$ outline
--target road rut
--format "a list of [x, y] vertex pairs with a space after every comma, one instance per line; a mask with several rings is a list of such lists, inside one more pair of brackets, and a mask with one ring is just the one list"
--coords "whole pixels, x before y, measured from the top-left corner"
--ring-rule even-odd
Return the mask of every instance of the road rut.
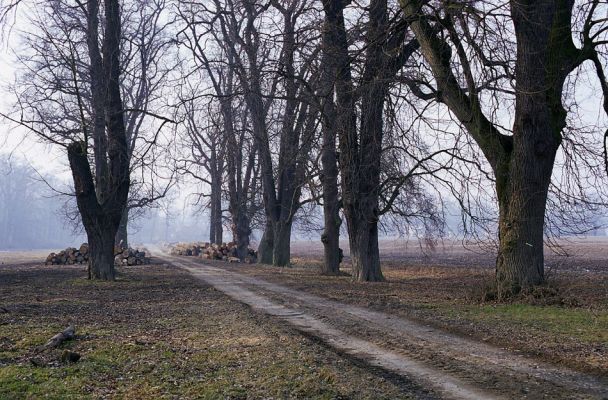
[[375, 366], [413, 381], [440, 397], [457, 399], [546, 398], [608, 399], [608, 382], [603, 379], [550, 365], [471, 339], [459, 336], [404, 318], [327, 299], [258, 279], [204, 264], [195, 259], [165, 255], [156, 247], [154, 253], [165, 261], [188, 271], [194, 276], [255, 310], [274, 316], [290, 324], [298, 330], [315, 337], [330, 347]]

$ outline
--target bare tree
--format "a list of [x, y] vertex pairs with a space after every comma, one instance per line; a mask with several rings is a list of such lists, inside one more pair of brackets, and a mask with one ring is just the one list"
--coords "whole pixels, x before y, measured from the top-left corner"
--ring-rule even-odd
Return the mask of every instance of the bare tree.
[[111, 280], [115, 279], [114, 260], [114, 244], [117, 230], [127, 201], [130, 181], [128, 148], [120, 87], [120, 66], [119, 62], [121, 30], [121, 18], [118, 0], [105, 0], [105, 21], [102, 53], [99, 48], [99, 4], [95, 1], [89, 1], [86, 8], [87, 24], [87, 46], [89, 51], [92, 113], [92, 126], [94, 170], [89, 163], [88, 154], [87, 125], [83, 120], [84, 140], [71, 142], [68, 146], [68, 156], [73, 176], [77, 202], [90, 245], [89, 278]]
[[[508, 4], [486, 1], [458, 5], [452, 2], [400, 0], [401, 8], [420, 45], [420, 49], [434, 77], [433, 96], [447, 106], [480, 148], [493, 170], [499, 206], [499, 247], [496, 268], [498, 295], [502, 297], [544, 281], [543, 229], [547, 200], [556, 154], [562, 143], [562, 133], [566, 125], [567, 112], [563, 105], [564, 85], [569, 74], [587, 60], [595, 62], [600, 76], [603, 67], [598, 58], [596, 47], [606, 43], [601, 36], [606, 32], [605, 19], [594, 15], [600, 3], [596, 1], [577, 6], [585, 9], [586, 16], [581, 19], [581, 46], [576, 46], [573, 40], [573, 1], [512, 1]], [[484, 109], [483, 97], [486, 90], [511, 92], [515, 101], [512, 135], [504, 131]], [[515, 83], [513, 89], [509, 89], [509, 80]], [[513, 31], [515, 42], [509, 41]]]
[[[305, 82], [316, 80], [311, 75], [311, 63], [316, 55], [307, 51], [310, 47], [305, 46], [312, 28], [300, 25], [301, 17], [307, 9], [308, 1], [273, 2], [267, 3], [229, 0], [224, 2], [218, 0], [213, 2], [213, 8], [200, 7], [206, 15], [207, 31], [225, 50], [247, 107], [255, 141], [255, 150], [259, 161], [266, 216], [266, 227], [258, 248], [260, 262], [284, 266], [289, 263], [291, 231], [294, 216], [301, 204], [301, 190], [313, 137], [318, 121], [318, 111], [312, 104], [313, 91]], [[272, 29], [264, 25], [265, 16], [270, 14], [282, 22], [281, 28], [272, 32], [281, 37], [281, 46], [274, 40], [267, 40], [267, 31], [261, 33], [259, 29]]]
[[338, 182], [338, 172], [336, 145], [337, 129], [338, 123], [336, 105], [334, 99], [335, 94], [334, 83], [338, 72], [339, 60], [349, 56], [340, 53], [347, 47], [345, 34], [344, 19], [342, 11], [343, 7], [342, 2], [323, 1], [325, 16], [322, 31], [322, 38], [321, 75], [318, 94], [321, 102], [322, 138], [321, 160], [322, 164], [322, 172], [321, 177], [323, 196], [324, 230], [321, 238], [324, 248], [324, 258], [323, 273], [333, 275], [338, 273], [341, 260], [339, 241], [342, 221], [340, 215], [340, 204]]
[[[172, 22], [167, 20], [165, 10], [168, 3], [164, 0], [147, 0], [122, 4], [123, 26], [121, 41], [121, 53], [122, 77], [120, 83], [125, 106], [125, 121], [131, 170], [131, 182], [128, 203], [123, 212], [116, 238], [116, 244], [128, 245], [128, 222], [143, 213], [166, 195], [175, 183], [175, 168], [167, 158], [167, 150], [159, 151], [162, 147], [166, 147], [170, 140], [160, 140], [158, 135], [162, 132], [150, 123], [150, 113], [158, 114], [164, 108], [171, 73], [176, 67], [171, 28]], [[160, 119], [162, 124], [169, 121], [165, 119]]]
[[[380, 267], [378, 243], [378, 223], [382, 213], [379, 203], [381, 191], [381, 162], [383, 153], [384, 115], [384, 105], [389, 93], [389, 89], [397, 74], [418, 48], [417, 40], [407, 39], [408, 25], [403, 22], [394, 22], [395, 11], [390, 9], [386, 0], [371, 1], [366, 9], [367, 21], [363, 29], [361, 69], [358, 86], [353, 76], [353, 62], [349, 54], [349, 47], [344, 19], [344, 11], [349, 2], [337, 1], [323, 1], [326, 22], [335, 32], [325, 35], [324, 49], [335, 62], [336, 122], [340, 153], [339, 157], [342, 191], [342, 204], [347, 222], [354, 278], [363, 281], [378, 281], [383, 279]], [[406, 184], [416, 166], [408, 173], [404, 173], [392, 189], [396, 197], [400, 188]], [[392, 207], [389, 203], [386, 212]]]
[[[149, 155], [158, 141], [159, 130], [143, 139], [144, 146], [134, 146], [132, 141], [142, 125], [141, 118], [127, 113], [152, 114], [144, 109], [126, 109], [123, 105], [123, 86], [130, 63], [122, 58], [126, 54], [143, 56], [142, 51], [133, 53], [124, 52], [123, 20], [125, 9], [117, 1], [96, 2], [71, 2], [58, 0], [37, 6], [30, 20], [31, 25], [23, 34], [24, 41], [30, 45], [28, 52], [18, 52], [19, 61], [25, 67], [15, 87], [18, 100], [17, 108], [18, 116], [4, 115], [8, 119], [28, 129], [43, 140], [64, 147], [67, 151], [74, 182], [77, 204], [89, 241], [91, 254], [90, 277], [95, 279], [114, 280], [114, 242], [127, 202], [133, 164], [133, 154]], [[139, 77], [143, 86], [150, 82], [147, 75]], [[147, 201], [141, 198], [137, 201], [141, 205]], [[162, 119], [161, 127], [169, 120]]]
[[[206, 128], [197, 130], [197, 138], [192, 138], [191, 143], [197, 150], [197, 158], [206, 160], [206, 164], [211, 166], [221, 162], [221, 168], [207, 167], [207, 175], [211, 177], [210, 182], [212, 203], [217, 201], [221, 207], [221, 198], [213, 193], [220, 193], [222, 186], [228, 200], [228, 209], [230, 213], [232, 234], [237, 250], [237, 256], [242, 259], [246, 257], [252, 231], [252, 221], [259, 208], [259, 199], [257, 195], [259, 170], [257, 160], [257, 152], [252, 133], [248, 126], [251, 121], [235, 76], [235, 66], [232, 52], [228, 51], [222, 35], [218, 33], [210, 34], [213, 30], [213, 13], [206, 15], [201, 4], [184, 4], [178, 10], [178, 14], [185, 27], [178, 34], [179, 44], [187, 49], [192, 63], [192, 70], [187, 72], [184, 86], [189, 88], [182, 96], [181, 102], [188, 108], [187, 104], [198, 103], [207, 98], [212, 104], [208, 106], [212, 112], [190, 110], [187, 118], [198, 118], [199, 124], [188, 124]], [[208, 87], [200, 83], [206, 81], [212, 92], [206, 93]], [[212, 225], [215, 218], [212, 205]], [[202, 140], [205, 146], [196, 146]], [[203, 148], [207, 150], [207, 155], [202, 154]], [[209, 34], [209, 38], [204, 38], [204, 34]], [[214, 153], [222, 153], [219, 158]]]

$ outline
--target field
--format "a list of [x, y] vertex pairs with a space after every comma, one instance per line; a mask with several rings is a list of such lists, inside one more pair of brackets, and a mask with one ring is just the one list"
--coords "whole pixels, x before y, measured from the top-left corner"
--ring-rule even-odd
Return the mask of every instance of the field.
[[[487, 300], [486, 287], [492, 276], [492, 254], [477, 248], [473, 253], [457, 243], [444, 243], [433, 250], [421, 249], [417, 244], [391, 240], [382, 242], [384, 283], [353, 283], [346, 267], [340, 277], [319, 276], [320, 246], [312, 242], [294, 242], [292, 268], [278, 268], [209, 262], [212, 274], [221, 274], [222, 283], [234, 279], [236, 297], [197, 275], [203, 261], [182, 256], [183, 262], [157, 258], [154, 266], [122, 267], [117, 283], [87, 282], [82, 266], [46, 266], [31, 262], [31, 253], [14, 254], [0, 266], [0, 398], [449, 398], [441, 389], [442, 376], [451, 377], [467, 386], [484, 390], [491, 396], [538, 398], [603, 398], [608, 392], [604, 377], [608, 375], [608, 271], [603, 260], [608, 241], [594, 238], [564, 244], [571, 257], [548, 256], [549, 286], [505, 304]], [[369, 360], [365, 354], [352, 354], [329, 343], [323, 335], [295, 327], [286, 320], [237, 297], [249, 292], [267, 302], [310, 316], [344, 335], [396, 353], [434, 370], [429, 386], [407, 374], [400, 374]], [[78, 337], [60, 348], [39, 353], [35, 349], [69, 324], [75, 324]], [[394, 320], [394, 324], [371, 323], [354, 314], [364, 310]], [[82, 355], [78, 363], [62, 363], [59, 356], [66, 347]], [[423, 328], [422, 338], [407, 330]]]

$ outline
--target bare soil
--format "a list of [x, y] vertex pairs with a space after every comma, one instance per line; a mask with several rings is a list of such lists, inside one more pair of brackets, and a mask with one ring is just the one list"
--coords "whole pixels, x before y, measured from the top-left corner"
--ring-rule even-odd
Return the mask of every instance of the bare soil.
[[[81, 266], [44, 266], [37, 263], [0, 266], [0, 398], [102, 399], [197, 399], [318, 398], [322, 399], [395, 398], [428, 397], [422, 389], [403, 379], [337, 354], [311, 338], [303, 336], [290, 327], [260, 313], [253, 313], [245, 306], [172, 266], [160, 265], [121, 268], [117, 282], [92, 282], [85, 279], [86, 273]], [[77, 339], [64, 344], [61, 348], [39, 353], [35, 349], [70, 324], [76, 325]], [[76, 364], [60, 362], [62, 352], [68, 348], [83, 356]]]
[[[461, 398], [608, 398], [608, 238], [593, 238], [559, 243], [568, 256], [547, 255], [548, 287], [506, 304], [481, 300], [492, 277], [495, 255], [484, 246], [445, 241], [432, 249], [399, 240], [381, 242], [382, 265], [387, 282], [368, 284], [351, 281], [347, 249], [341, 277], [320, 276], [322, 246], [314, 241], [293, 244], [293, 265], [289, 268], [209, 262], [186, 257], [170, 260], [184, 269], [162, 264], [121, 269], [117, 283], [89, 282], [82, 266], [46, 267], [31, 261], [44, 259], [47, 252], [0, 253], [0, 398]], [[78, 338], [56, 350], [37, 355], [35, 349], [72, 322], [77, 326]], [[61, 363], [60, 356], [65, 348], [80, 352], [83, 358], [76, 364]]]

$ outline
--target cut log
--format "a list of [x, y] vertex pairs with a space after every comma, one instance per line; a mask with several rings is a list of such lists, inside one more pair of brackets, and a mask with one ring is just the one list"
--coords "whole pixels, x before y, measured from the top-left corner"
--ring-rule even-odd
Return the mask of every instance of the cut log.
[[56, 348], [64, 342], [68, 340], [74, 339], [75, 335], [75, 326], [70, 325], [63, 331], [52, 337], [41, 349]]

